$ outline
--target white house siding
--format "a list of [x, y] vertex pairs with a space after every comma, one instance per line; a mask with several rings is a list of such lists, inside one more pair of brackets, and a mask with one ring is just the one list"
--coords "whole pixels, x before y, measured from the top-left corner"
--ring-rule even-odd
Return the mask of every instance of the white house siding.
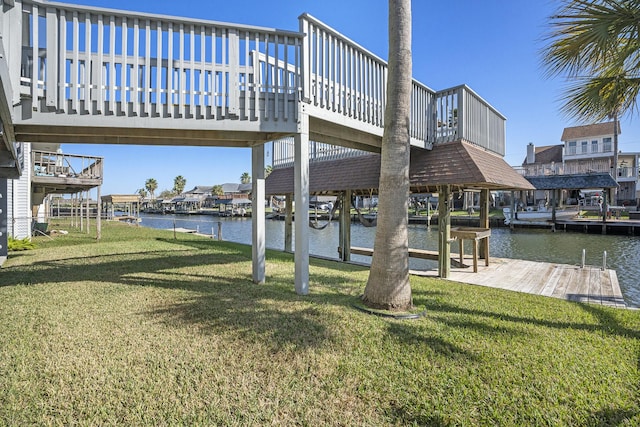
[[27, 237], [31, 237], [31, 190], [30, 186], [31, 176], [31, 149], [30, 144], [24, 144], [24, 166], [21, 177], [15, 180], [9, 180], [8, 183], [8, 234], [17, 239], [21, 239]]

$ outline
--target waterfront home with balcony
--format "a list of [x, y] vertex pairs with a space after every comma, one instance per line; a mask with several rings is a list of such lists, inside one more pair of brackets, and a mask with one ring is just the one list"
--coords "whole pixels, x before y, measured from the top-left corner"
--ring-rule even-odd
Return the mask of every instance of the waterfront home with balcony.
[[22, 157], [24, 161], [24, 168], [21, 177], [7, 181], [7, 196], [8, 234], [17, 239], [31, 237], [34, 223], [45, 223], [50, 209], [48, 195], [76, 195], [75, 199], [79, 206], [82, 200], [86, 203], [88, 199], [87, 192], [92, 189], [100, 186], [103, 181], [103, 159], [100, 157], [76, 154], [61, 153], [60, 144], [34, 143], [24, 143], [20, 145]]
[[[615, 166], [613, 145], [615, 126], [614, 122], [594, 124], [565, 128], [561, 137], [562, 144], [539, 147], [535, 147], [533, 143], [528, 144], [526, 157], [519, 171], [524, 176], [530, 178], [549, 176], [563, 176], [609, 174], [618, 185], [613, 187], [610, 195], [611, 205], [636, 205], [640, 198], [638, 180], [638, 170], [640, 153], [631, 153], [619, 152], [617, 162]], [[588, 186], [581, 188], [565, 188], [560, 197], [560, 203], [578, 203], [581, 189], [603, 190], [587, 181], [580, 184]], [[547, 197], [542, 189], [528, 196], [533, 204]], [[622, 133], [618, 124], [618, 134]]]

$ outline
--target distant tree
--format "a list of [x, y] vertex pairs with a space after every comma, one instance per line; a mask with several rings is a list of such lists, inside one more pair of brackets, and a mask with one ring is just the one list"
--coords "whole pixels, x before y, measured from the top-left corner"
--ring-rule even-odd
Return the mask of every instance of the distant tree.
[[154, 178], [150, 178], [146, 180], [145, 184], [145, 188], [149, 193], [151, 197], [151, 199], [155, 199], [155, 190], [156, 190], [158, 186], [157, 182]]
[[137, 194], [141, 196], [139, 197], [146, 198], [148, 193], [146, 189], [142, 188], [141, 188], [137, 190]]
[[273, 169], [272, 165], [267, 165], [265, 168], [265, 178], [269, 176], [272, 173]]
[[186, 179], [182, 176], [180, 175], [174, 178], [174, 185], [173, 190], [175, 194], [181, 194], [184, 190], [186, 183]]
[[243, 184], [247, 184], [251, 182], [251, 177], [249, 173], [248, 172], [244, 172], [241, 176], [240, 178], [240, 182]]
[[212, 195], [216, 195], [221, 196], [219, 195], [224, 195], [224, 191], [222, 185], [218, 185], [220, 184], [213, 186], [211, 191]]
[[169, 199], [175, 196], [176, 195], [174, 191], [166, 189], [160, 193], [159, 198], [164, 199]]

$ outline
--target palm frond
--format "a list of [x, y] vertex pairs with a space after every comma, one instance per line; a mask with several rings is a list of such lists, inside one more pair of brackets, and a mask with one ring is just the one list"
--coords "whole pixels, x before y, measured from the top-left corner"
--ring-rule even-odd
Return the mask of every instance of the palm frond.
[[584, 78], [578, 78], [568, 87], [562, 100], [564, 104], [562, 110], [567, 116], [577, 118], [585, 122], [598, 122], [615, 115], [622, 116], [626, 113], [638, 113], [637, 97], [640, 92], [640, 78], [629, 78], [624, 75], [611, 76]]

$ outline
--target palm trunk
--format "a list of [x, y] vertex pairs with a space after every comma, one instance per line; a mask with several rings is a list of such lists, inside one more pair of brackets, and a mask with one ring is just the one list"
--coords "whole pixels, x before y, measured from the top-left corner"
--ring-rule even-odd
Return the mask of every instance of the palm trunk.
[[389, 66], [387, 86], [387, 101], [381, 153], [381, 165], [379, 189], [379, 205], [378, 220], [371, 269], [363, 297], [364, 303], [371, 307], [396, 310], [404, 310], [413, 306], [409, 278], [408, 255], [408, 234], [409, 160], [410, 147], [409, 140], [409, 128], [412, 73], [411, 42], [411, 0], [389, 0]]
[[[613, 147], [614, 152], [613, 161], [613, 169], [614, 175], [613, 177], [617, 184], [619, 175], [618, 172], [618, 114], [616, 113], [613, 118], [614, 118], [614, 124]], [[610, 193], [610, 205], [617, 205], [617, 199], [616, 195], [617, 191], [617, 188], [613, 188]]]

